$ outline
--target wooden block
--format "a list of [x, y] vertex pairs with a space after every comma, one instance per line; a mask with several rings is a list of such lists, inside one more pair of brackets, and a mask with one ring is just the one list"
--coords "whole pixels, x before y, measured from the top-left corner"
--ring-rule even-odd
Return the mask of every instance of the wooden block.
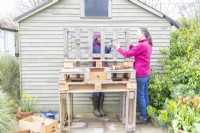
[[134, 83], [128, 82], [126, 87], [128, 88], [126, 89], [132, 90], [136, 90], [136, 83]]
[[11, 133], [31, 133], [30, 130], [22, 130], [13, 132]]
[[132, 83], [136, 83], [136, 80], [134, 79], [129, 79], [129, 82]]
[[22, 118], [19, 122], [19, 128], [24, 129], [30, 129], [30, 131], [43, 133], [47, 133], [56, 132], [58, 128], [58, 121], [56, 120], [54, 120], [42, 117], [34, 116], [31, 116], [27, 117], [23, 119]]
[[101, 84], [100, 83], [96, 83], [95, 86], [95, 90], [99, 91], [100, 89], [101, 91]]
[[101, 68], [102, 66], [102, 61], [96, 61], [96, 66], [97, 68]]
[[73, 67], [73, 62], [71, 61], [64, 61], [64, 68], [73, 68], [74, 66]]
[[69, 90], [69, 85], [67, 84], [63, 84], [65, 85], [59, 85], [59, 89], [60, 91], [65, 90]]
[[131, 67], [133, 67], [133, 61], [126, 61], [125, 60], [124, 65]]
[[126, 89], [131, 89], [132, 87], [132, 83], [130, 83], [128, 82], [126, 87], [128, 88]]
[[106, 80], [106, 71], [105, 73], [104, 68], [92, 68], [91, 67], [89, 76], [90, 78], [88, 79], [93, 80]]

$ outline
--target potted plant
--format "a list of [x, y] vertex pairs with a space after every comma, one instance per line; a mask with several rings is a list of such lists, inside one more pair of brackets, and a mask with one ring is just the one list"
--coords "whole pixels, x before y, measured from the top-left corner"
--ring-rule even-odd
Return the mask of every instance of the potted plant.
[[188, 97], [184, 98], [183, 99], [180, 95], [178, 98], [178, 104], [177, 109], [174, 114], [174, 120], [172, 122], [172, 127], [175, 133], [182, 133], [186, 132], [199, 133], [200, 127], [200, 97], [197, 96], [193, 98]]
[[34, 114], [34, 108], [37, 102], [37, 97], [32, 97], [31, 95], [24, 93], [20, 101], [19, 100], [19, 104], [16, 116], [17, 120], [19, 120], [26, 117]]

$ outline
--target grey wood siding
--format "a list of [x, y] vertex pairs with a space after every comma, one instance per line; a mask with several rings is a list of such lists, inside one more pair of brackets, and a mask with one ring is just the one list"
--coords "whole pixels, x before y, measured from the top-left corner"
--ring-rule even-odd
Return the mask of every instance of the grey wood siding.
[[[37, 96], [39, 100], [39, 105], [44, 109], [54, 108], [58, 110], [58, 91], [57, 87], [58, 81], [58, 73], [63, 66], [63, 28], [80, 26], [84, 27], [111, 27], [116, 28], [118, 27], [129, 28], [130, 30], [131, 41], [135, 44], [137, 43], [136, 36], [136, 32], [139, 26], [144, 26], [148, 27], [152, 35], [154, 44], [152, 57], [151, 62], [152, 67], [161, 72], [162, 72], [162, 66], [158, 64], [158, 60], [162, 58], [158, 50], [165, 48], [169, 48], [170, 34], [171, 27], [168, 21], [155, 15], [140, 7], [134, 4], [128, 0], [112, 0], [112, 17], [107, 19], [91, 19], [81, 18], [80, 0], [64, 0], [52, 6], [47, 8], [32, 16], [20, 22], [20, 27], [19, 31], [20, 37], [20, 46], [21, 68], [21, 83], [23, 92], [28, 93], [34, 96]], [[92, 111], [91, 106], [91, 102], [89, 98], [90, 94], [76, 94], [74, 97], [75, 108], [82, 107], [86, 107], [81, 111]], [[106, 110], [116, 112], [118, 108], [119, 98], [119, 93], [108, 93], [105, 100]], [[86, 36], [82, 33], [83, 39], [83, 44], [87, 44], [87, 40]], [[82, 45], [82, 50], [86, 50], [86, 45]], [[120, 40], [123, 44], [123, 35]]]

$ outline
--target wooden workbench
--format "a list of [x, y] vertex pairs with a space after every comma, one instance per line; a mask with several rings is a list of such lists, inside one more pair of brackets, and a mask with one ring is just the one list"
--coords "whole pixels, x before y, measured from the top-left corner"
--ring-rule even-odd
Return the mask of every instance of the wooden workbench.
[[[76, 93], [81, 93], [104, 92], [117, 92], [121, 93], [120, 108], [120, 120], [121, 118], [123, 124], [125, 124], [125, 128], [127, 132], [131, 131], [135, 131], [135, 127], [136, 107], [136, 87], [135, 72], [132, 68], [128, 69], [118, 70], [112, 70], [109, 68], [87, 68], [81, 67], [79, 68], [65, 68], [60, 71], [59, 89], [60, 103], [60, 125], [61, 131], [69, 131], [70, 133], [70, 123], [72, 122], [73, 112], [73, 94]], [[91, 71], [91, 69], [96, 69], [97, 71]], [[67, 125], [64, 123], [68, 123], [68, 126], [64, 126]], [[98, 71], [99, 69], [100, 71], [99, 73]], [[73, 76], [75, 77], [70, 77]]]

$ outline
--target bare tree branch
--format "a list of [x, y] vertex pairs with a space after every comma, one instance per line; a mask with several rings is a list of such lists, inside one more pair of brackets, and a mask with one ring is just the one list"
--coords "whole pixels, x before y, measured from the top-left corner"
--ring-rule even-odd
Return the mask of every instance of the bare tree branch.
[[170, 0], [169, 1], [169, 2], [165, 12], [165, 14], [167, 14], [169, 7], [171, 4], [170, 5]]

